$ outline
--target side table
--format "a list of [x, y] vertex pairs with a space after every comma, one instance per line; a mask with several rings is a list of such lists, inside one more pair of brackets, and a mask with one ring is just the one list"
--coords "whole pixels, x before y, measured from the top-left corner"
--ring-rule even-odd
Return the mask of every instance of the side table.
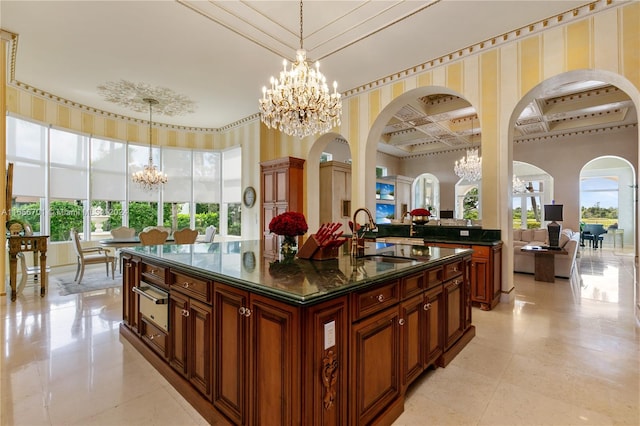
[[[34, 267], [40, 265], [40, 271], [41, 297], [44, 297], [47, 288], [48, 280], [46, 272], [46, 256], [48, 235], [36, 235], [28, 236], [12, 235], [7, 237], [9, 248], [10, 277], [11, 295], [11, 300], [15, 302], [17, 294], [16, 288], [17, 274], [17, 253], [30, 251], [33, 252], [34, 262]], [[37, 255], [39, 252], [39, 258]]]
[[528, 246], [528, 245], [521, 248], [521, 252], [534, 253], [535, 257], [534, 272], [534, 278], [536, 281], [551, 282], [551, 283], [555, 282], [555, 263], [554, 256], [559, 255], [568, 255], [568, 252], [564, 249], [555, 250], [540, 246]]

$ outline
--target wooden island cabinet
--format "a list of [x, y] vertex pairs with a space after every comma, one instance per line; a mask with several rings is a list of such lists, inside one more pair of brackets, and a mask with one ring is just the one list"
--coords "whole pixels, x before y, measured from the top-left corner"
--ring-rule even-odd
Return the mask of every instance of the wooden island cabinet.
[[[357, 258], [345, 253], [337, 259], [322, 261], [297, 260], [292, 264], [269, 263], [261, 254], [261, 240], [204, 244], [149, 246], [124, 249], [123, 321], [120, 332], [211, 424], [282, 425], [341, 425], [390, 424], [403, 412], [406, 389], [426, 368], [443, 367], [476, 335], [471, 321], [469, 277], [472, 251], [443, 248], [431, 248], [429, 259], [365, 257]], [[377, 245], [368, 243], [364, 254], [377, 254]], [[255, 264], [244, 264], [248, 253], [256, 253]], [[143, 291], [156, 292], [151, 303]], [[164, 292], [168, 295], [167, 303], [157, 295]], [[163, 311], [167, 314], [168, 324], [162, 319]]]

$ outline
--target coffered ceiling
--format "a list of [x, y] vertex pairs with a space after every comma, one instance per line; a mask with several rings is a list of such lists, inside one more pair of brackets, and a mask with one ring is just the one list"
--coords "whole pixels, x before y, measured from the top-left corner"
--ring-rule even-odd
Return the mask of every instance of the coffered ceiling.
[[[514, 136], [514, 142], [535, 138], [554, 137], [590, 131], [613, 131], [621, 126], [637, 124], [637, 115], [633, 103], [627, 94], [615, 87], [599, 81], [582, 81], [551, 88], [544, 96], [537, 98], [524, 109], [516, 121]], [[383, 131], [383, 136], [378, 150], [400, 157], [445, 151], [454, 149], [481, 145], [481, 127], [475, 110], [466, 100], [450, 95], [432, 95], [417, 99], [401, 108], [390, 121]]]
[[[203, 1], [199, 0], [101, 1], [25, 1], [1, 0], [0, 5], [0, 28], [17, 36], [11, 53], [10, 83], [103, 113], [145, 120], [149, 115], [108, 101], [98, 88], [107, 84], [124, 81], [179, 95], [192, 102], [192, 112], [153, 117], [166, 125], [191, 128], [220, 129], [256, 114], [262, 87], [282, 68], [282, 58], [292, 59], [300, 43], [300, 7], [297, 1]], [[402, 71], [460, 51], [479, 42], [503, 35], [565, 12], [574, 11], [592, 2], [531, 0], [508, 1], [456, 0], [405, 1], [399, 0], [361, 1], [309, 1], [303, 7], [303, 44], [309, 58], [321, 61], [321, 70], [329, 80], [337, 80], [341, 92], [348, 94]], [[467, 101], [446, 95], [432, 95], [409, 102], [397, 112], [385, 129], [380, 149], [393, 155], [404, 156], [449, 149], [480, 142], [480, 127], [474, 111]], [[616, 89], [597, 82], [578, 82], [574, 85], [554, 88], [526, 108], [517, 124], [517, 138], [634, 121], [636, 116], [628, 97]], [[576, 12], [569, 19], [578, 19], [581, 15]]]

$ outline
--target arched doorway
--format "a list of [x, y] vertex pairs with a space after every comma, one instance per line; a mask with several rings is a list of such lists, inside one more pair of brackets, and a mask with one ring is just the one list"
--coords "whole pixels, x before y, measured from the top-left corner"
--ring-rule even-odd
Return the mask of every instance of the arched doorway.
[[634, 218], [636, 214], [634, 199], [636, 175], [632, 163], [622, 158], [614, 156], [603, 156], [594, 159], [586, 164], [580, 172], [580, 217], [581, 223], [600, 224], [606, 229], [611, 229], [606, 242], [617, 248], [630, 248], [634, 246], [635, 223]]
[[[306, 181], [307, 200], [306, 217], [310, 232], [313, 232], [318, 229], [321, 223], [321, 196], [323, 192], [328, 192], [323, 187], [320, 177], [320, 172], [321, 160], [327, 159], [326, 153], [331, 154], [331, 160], [345, 164], [350, 169], [351, 152], [350, 147], [347, 141], [342, 135], [335, 133], [327, 133], [318, 138], [313, 144], [310, 149], [306, 166], [307, 168], [307, 183]], [[349, 178], [345, 177], [345, 194], [338, 194], [340, 201], [348, 201], [350, 208], [343, 211], [342, 206], [332, 206], [331, 209], [339, 209], [334, 213], [340, 216], [349, 216], [353, 210], [353, 205], [351, 201], [351, 178], [349, 173]], [[342, 231], [349, 231], [343, 227]], [[328, 196], [332, 194], [324, 194]]]
[[[580, 207], [580, 190], [579, 179], [583, 166], [595, 157], [609, 155], [620, 155], [632, 164], [640, 162], [640, 153], [638, 147], [638, 107], [640, 103], [640, 94], [635, 86], [622, 76], [611, 72], [599, 70], [580, 70], [568, 72], [551, 77], [531, 89], [515, 106], [509, 120], [508, 135], [508, 145], [505, 150], [509, 160], [506, 164], [508, 171], [503, 187], [512, 190], [513, 160], [525, 160], [539, 166], [543, 166], [554, 178], [554, 197], [557, 203], [565, 206], [565, 221], [563, 225], [575, 230], [579, 229]], [[590, 119], [590, 124], [584, 130], [571, 132], [564, 125], [565, 137], [559, 138], [552, 132], [545, 141], [534, 141], [517, 131], [518, 123], [527, 122], [526, 110], [540, 107], [539, 99], [547, 96], [555, 90], [561, 91], [579, 85], [595, 88], [586, 90], [598, 91], [600, 86], [625, 95], [624, 108], [618, 108], [622, 121], [618, 124], [598, 127], [596, 117], [608, 116], [603, 109], [594, 109], [583, 115]], [[633, 217], [635, 231], [633, 237], [635, 265], [638, 261], [638, 216], [636, 211]], [[636, 318], [640, 318], [640, 288], [636, 288], [635, 293]], [[505, 268], [513, 268], [512, 253], [506, 250]], [[512, 241], [512, 228], [503, 224], [502, 229], [507, 228], [507, 241]], [[580, 118], [565, 115], [564, 122], [569, 123]], [[637, 201], [637, 183], [635, 181], [632, 199]], [[635, 271], [637, 284], [639, 271], [636, 266]], [[560, 105], [562, 97], [558, 97], [555, 101]], [[532, 120], [531, 125], [537, 124]]]

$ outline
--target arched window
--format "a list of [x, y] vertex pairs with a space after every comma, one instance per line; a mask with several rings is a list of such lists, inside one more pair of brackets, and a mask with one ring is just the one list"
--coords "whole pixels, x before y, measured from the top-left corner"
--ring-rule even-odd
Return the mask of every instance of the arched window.
[[420, 174], [413, 182], [412, 187], [412, 205], [411, 209], [420, 208], [427, 208], [432, 214], [432, 216], [438, 217], [438, 213], [440, 209], [440, 184], [437, 177], [429, 173]]

